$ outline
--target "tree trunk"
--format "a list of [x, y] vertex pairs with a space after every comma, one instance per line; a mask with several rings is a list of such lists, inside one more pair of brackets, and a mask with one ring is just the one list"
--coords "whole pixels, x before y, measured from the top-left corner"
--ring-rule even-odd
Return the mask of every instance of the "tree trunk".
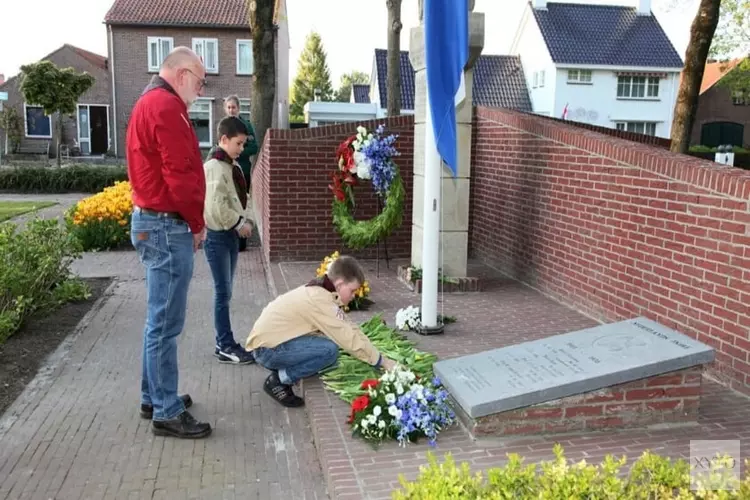
[[678, 153], [687, 153], [689, 146], [691, 132], [695, 117], [701, 83], [712, 39], [718, 23], [720, 8], [720, 0], [701, 0], [698, 12], [691, 26], [690, 39], [685, 56], [685, 64], [674, 110], [674, 118], [671, 130], [671, 151]]
[[251, 114], [257, 142], [261, 148], [267, 130], [272, 127], [273, 116], [276, 99], [275, 93], [276, 89], [275, 33], [274, 14], [276, 0], [250, 0], [250, 26], [253, 42], [254, 71]]
[[387, 64], [387, 116], [394, 116], [400, 115], [401, 109], [401, 80], [400, 61], [401, 57], [400, 50], [400, 35], [402, 27], [401, 18], [401, 8], [402, 0], [387, 0], [388, 18]]
[[56, 151], [56, 163], [58, 168], [61, 168], [61, 150], [63, 127], [63, 114], [58, 111], [57, 126]]

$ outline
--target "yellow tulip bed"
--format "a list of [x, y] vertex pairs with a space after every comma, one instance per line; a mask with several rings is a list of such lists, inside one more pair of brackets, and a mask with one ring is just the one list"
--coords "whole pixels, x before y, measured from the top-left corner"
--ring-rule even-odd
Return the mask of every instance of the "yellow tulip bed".
[[69, 230], [80, 242], [84, 251], [109, 249], [118, 247], [128, 242], [130, 238], [129, 233], [130, 218], [133, 208], [130, 183], [122, 180], [94, 195], [82, 200], [72, 207], [66, 215]]

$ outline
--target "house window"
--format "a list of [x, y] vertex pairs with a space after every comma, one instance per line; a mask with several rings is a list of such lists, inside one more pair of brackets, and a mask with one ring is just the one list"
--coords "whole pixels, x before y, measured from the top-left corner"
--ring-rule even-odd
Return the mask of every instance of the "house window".
[[208, 148], [212, 147], [213, 143], [212, 132], [213, 134], [212, 113], [212, 101], [209, 99], [197, 99], [192, 105], [189, 111], [189, 117], [198, 138], [200, 147]]
[[236, 53], [237, 59], [236, 72], [240, 75], [249, 75], [253, 74], [254, 68], [252, 40], [237, 40]]
[[539, 78], [539, 74], [536, 70], [534, 73], [533, 71], [533, 82], [532, 86], [533, 88], [537, 88], [538, 86]]
[[202, 60], [207, 73], [219, 73], [218, 50], [218, 40], [214, 38], [192, 38], [193, 49]]
[[618, 130], [637, 133], [643, 134], [651, 136], [656, 136], [656, 122], [616, 122], [616, 129]]
[[592, 84], [592, 70], [583, 70], [575, 69], [573, 70], [568, 70], [567, 82], [575, 84]]
[[739, 105], [750, 104], [750, 93], [746, 94], [741, 90], [737, 90], [732, 93], [732, 101], [734, 105]]
[[25, 134], [27, 138], [43, 138], [50, 139], [52, 136], [52, 128], [51, 117], [45, 115], [43, 108], [39, 106], [25, 105], [24, 106], [25, 128]]
[[246, 120], [249, 121], [251, 120], [251, 99], [240, 99], [240, 107], [239, 116]]
[[539, 72], [539, 87], [544, 87], [545, 83], [545, 71], [543, 70]]
[[148, 71], [158, 72], [162, 63], [166, 57], [172, 50], [174, 45], [173, 38], [169, 37], [148, 37]]
[[657, 77], [631, 76], [619, 76], [617, 86], [617, 98], [644, 99], [654, 99], [659, 97], [659, 87], [660, 79]]

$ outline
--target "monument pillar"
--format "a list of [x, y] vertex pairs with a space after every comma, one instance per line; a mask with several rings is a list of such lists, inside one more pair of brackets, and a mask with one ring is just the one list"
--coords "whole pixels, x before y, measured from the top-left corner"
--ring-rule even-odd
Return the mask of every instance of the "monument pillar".
[[[457, 156], [458, 164], [457, 175], [455, 179], [448, 168], [442, 167], [442, 190], [440, 232], [439, 263], [445, 276], [461, 278], [467, 275], [471, 159], [473, 67], [484, 46], [484, 13], [473, 13], [474, 1], [469, 0], [469, 60], [464, 70], [466, 92], [464, 100], [456, 109], [457, 127]], [[413, 201], [411, 259], [412, 266], [422, 267], [424, 176], [424, 166], [426, 71], [424, 45], [424, 25], [422, 13], [422, 1], [419, 1], [419, 15], [420, 25], [411, 29], [410, 38], [410, 60], [415, 72], [415, 105]]]

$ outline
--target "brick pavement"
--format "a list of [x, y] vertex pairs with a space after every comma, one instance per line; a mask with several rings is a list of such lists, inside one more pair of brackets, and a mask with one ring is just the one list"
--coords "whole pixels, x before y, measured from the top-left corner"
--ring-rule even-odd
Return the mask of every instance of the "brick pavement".
[[[203, 254], [197, 254], [195, 276], [191, 288], [186, 328], [179, 342], [181, 390], [189, 392], [195, 400], [194, 415], [212, 423], [215, 433], [207, 440], [193, 441], [154, 437], [138, 413], [143, 318], [145, 314], [145, 289], [142, 270], [133, 251], [86, 254], [75, 268], [83, 276], [117, 276], [107, 295], [81, 324], [77, 333], [52, 356], [36, 378], [0, 420], [0, 498], [26, 499], [173, 498], [229, 499], [234, 498], [327, 498], [305, 411], [284, 410], [261, 391], [266, 372], [259, 366], [238, 367], [219, 364], [213, 356], [212, 285]], [[241, 339], [270, 297], [258, 250], [241, 254], [233, 307], [234, 326]]]
[[[507, 453], [516, 452], [533, 462], [552, 458], [552, 445], [561, 442], [569, 459], [599, 463], [607, 454], [626, 455], [631, 463], [646, 449], [672, 457], [688, 457], [690, 439], [741, 439], [744, 459], [750, 455], [745, 449], [750, 443], [750, 400], [704, 378], [702, 407], [698, 424], [647, 430], [612, 431], [566, 436], [471, 440], [463, 428], [455, 427], [441, 434], [435, 452], [439, 459], [448, 451], [459, 461], [469, 462], [476, 471], [503, 464]], [[447, 326], [445, 335], [431, 337], [409, 336], [418, 341], [420, 348], [446, 358], [463, 355], [593, 326], [596, 322], [478, 263], [471, 263], [470, 276], [483, 276], [485, 292], [445, 294], [438, 309], [458, 318], [458, 322]], [[389, 498], [392, 490], [398, 487], [398, 477], [402, 472], [408, 478], [415, 478], [421, 465], [426, 463], [427, 444], [416, 444], [403, 449], [390, 442], [376, 452], [368, 445], [352, 437], [346, 419], [348, 415], [347, 405], [325, 389], [317, 378], [304, 382], [304, 390], [316, 445], [331, 496], [335, 500]], [[380, 311], [392, 326], [397, 309], [410, 304], [419, 305], [422, 297], [409, 291], [396, 278], [396, 267], [407, 262], [392, 261], [388, 271], [382, 263], [380, 278], [375, 277], [374, 262], [366, 262], [375, 305], [367, 312], [352, 312], [353, 319], [361, 321]], [[305, 282], [313, 275], [318, 262], [273, 264], [271, 270], [275, 286], [280, 292]]]

